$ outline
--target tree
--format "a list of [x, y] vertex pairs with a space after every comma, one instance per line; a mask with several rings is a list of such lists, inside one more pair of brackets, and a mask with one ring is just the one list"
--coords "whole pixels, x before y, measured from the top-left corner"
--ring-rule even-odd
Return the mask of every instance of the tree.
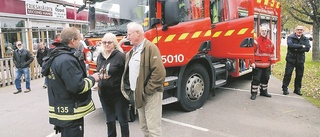
[[[312, 60], [315, 61], [320, 61], [320, 45], [319, 41], [320, 25], [320, 0], [280, 0], [282, 3], [282, 7], [283, 13], [289, 13], [290, 17], [300, 22], [307, 24], [312, 25], [313, 37], [312, 56]], [[288, 16], [284, 15], [284, 21], [287, 21]]]

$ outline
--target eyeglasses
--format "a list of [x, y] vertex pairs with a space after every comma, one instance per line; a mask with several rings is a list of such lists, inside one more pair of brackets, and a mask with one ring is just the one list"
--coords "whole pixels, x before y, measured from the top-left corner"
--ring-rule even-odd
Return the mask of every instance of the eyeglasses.
[[23, 44], [17, 44], [17, 46], [21, 46]]
[[137, 31], [133, 31], [135, 32], [127, 33], [127, 37], [130, 37], [131, 34], [136, 32]]
[[102, 44], [106, 45], [107, 43], [108, 45], [113, 43], [113, 41], [102, 41]]

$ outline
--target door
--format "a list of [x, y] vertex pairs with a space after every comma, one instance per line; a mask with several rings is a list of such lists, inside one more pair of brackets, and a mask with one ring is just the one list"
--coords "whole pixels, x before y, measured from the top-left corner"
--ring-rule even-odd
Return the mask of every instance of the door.
[[40, 42], [44, 42], [47, 47], [49, 48], [49, 45], [54, 42], [54, 38], [56, 34], [61, 32], [62, 28], [33, 28], [32, 31], [32, 38], [33, 50], [36, 51], [38, 49], [39, 45]]
[[[212, 8], [211, 12], [212, 24], [212, 49], [211, 53], [214, 57], [219, 58], [223, 58], [236, 59], [240, 58], [244, 59], [253, 58], [253, 50], [254, 52], [253, 45], [254, 19], [253, 15], [249, 15], [249, 10], [253, 10], [250, 5], [250, 1], [248, 0], [239, 1], [229, 0], [211, 0], [211, 4], [210, 7]], [[246, 7], [242, 5], [248, 6]]]

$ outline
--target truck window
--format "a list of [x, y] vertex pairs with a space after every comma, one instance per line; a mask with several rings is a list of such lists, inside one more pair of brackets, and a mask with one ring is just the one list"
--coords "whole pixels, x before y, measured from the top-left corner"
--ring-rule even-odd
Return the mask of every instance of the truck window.
[[204, 18], [204, 0], [179, 0], [180, 4], [179, 3], [180, 15], [180, 22], [183, 22], [193, 20]]
[[214, 23], [221, 22], [222, 18], [221, 20], [221, 8], [222, 10], [221, 4], [221, 0], [210, 0], [210, 16], [213, 24]]

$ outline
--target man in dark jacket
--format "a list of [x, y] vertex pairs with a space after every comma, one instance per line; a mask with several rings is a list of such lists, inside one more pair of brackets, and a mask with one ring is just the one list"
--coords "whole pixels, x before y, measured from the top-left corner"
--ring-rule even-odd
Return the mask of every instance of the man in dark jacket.
[[300, 90], [301, 88], [301, 84], [304, 71], [305, 53], [309, 51], [310, 47], [311, 47], [309, 41], [303, 34], [304, 30], [304, 26], [297, 26], [295, 29], [295, 33], [288, 36], [287, 41], [288, 49], [287, 47], [286, 63], [285, 74], [284, 75], [282, 88], [284, 96], [285, 95], [289, 94], [288, 90], [288, 86], [290, 82], [293, 70], [295, 68], [296, 75], [294, 85], [294, 93], [301, 96], [302, 94]]
[[[43, 58], [46, 57], [49, 51], [49, 49], [45, 46], [44, 42], [40, 42], [39, 44], [39, 48], [37, 52], [36, 59], [37, 57], [37, 61], [42, 68]], [[45, 76], [45, 81], [43, 87], [43, 88], [47, 88], [47, 79]]]
[[17, 48], [13, 53], [13, 60], [16, 68], [15, 71], [15, 84], [17, 91], [13, 92], [15, 94], [19, 93], [22, 91], [21, 88], [21, 77], [23, 73], [24, 75], [24, 76], [26, 83], [26, 90], [23, 92], [27, 93], [31, 91], [30, 84], [30, 73], [29, 69], [30, 65], [33, 61], [34, 57], [33, 56], [28, 50], [24, 49], [22, 44], [21, 41], [17, 41], [16, 44]]
[[88, 77], [87, 77], [85, 68], [82, 67], [78, 58], [74, 54], [79, 45], [80, 33], [78, 29], [73, 27], [67, 27], [62, 30], [61, 35], [61, 41], [52, 44], [56, 47], [50, 51], [48, 57], [44, 59], [42, 74], [48, 77], [48, 82], [49, 111], [49, 122], [54, 125], [56, 132], [61, 132], [61, 137], [83, 137], [84, 133], [84, 121], [83, 117], [89, 113], [95, 110], [95, 107], [91, 97], [91, 88], [99, 78], [98, 74], [96, 73]]

